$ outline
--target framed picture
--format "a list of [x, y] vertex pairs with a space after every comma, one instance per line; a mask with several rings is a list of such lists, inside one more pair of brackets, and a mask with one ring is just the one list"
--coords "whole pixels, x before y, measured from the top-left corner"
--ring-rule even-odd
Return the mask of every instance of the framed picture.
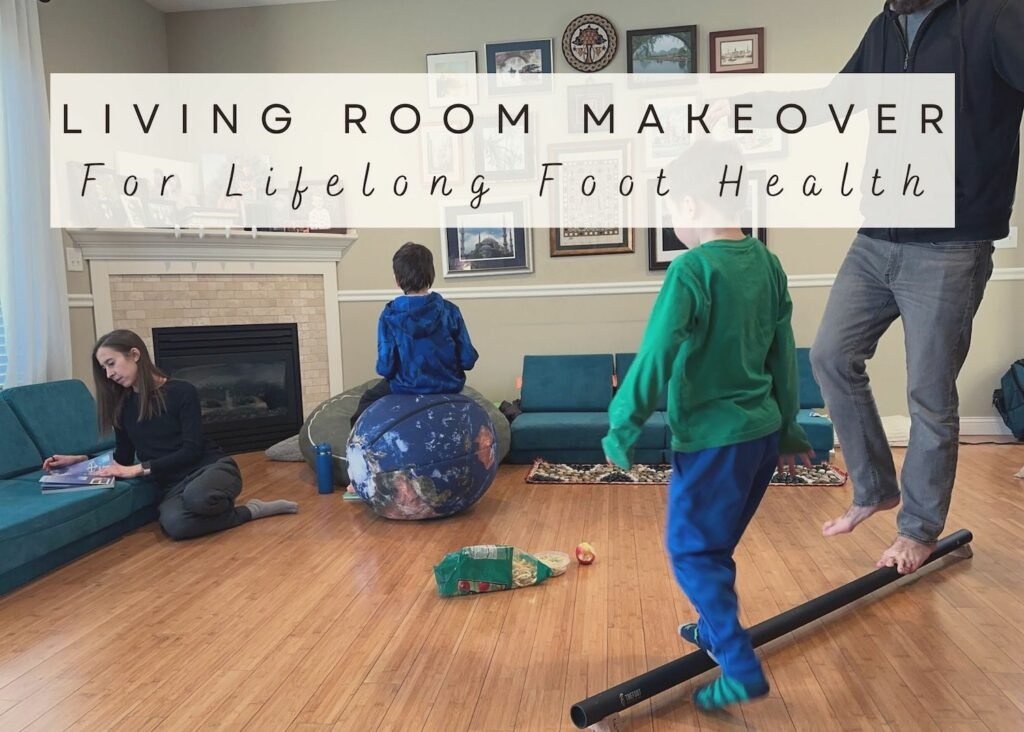
[[454, 103], [475, 104], [478, 100], [476, 81], [477, 65], [477, 51], [465, 51], [464, 52], [436, 53], [426, 55], [426, 67], [428, 86], [428, 102], [431, 107], [439, 107]]
[[494, 75], [490, 81], [492, 93], [510, 93], [518, 91], [537, 91], [551, 86], [551, 80], [543, 75], [552, 73], [552, 42], [549, 38], [542, 40], [487, 44], [485, 48], [486, 69], [488, 74]]
[[[551, 257], [580, 255], [630, 253], [634, 251], [633, 221], [630, 197], [620, 195], [618, 188], [620, 179], [629, 172], [630, 143], [621, 142], [575, 143], [551, 146], [548, 161], [562, 163], [551, 194], [559, 227], [551, 229]], [[597, 183], [591, 195], [585, 195], [583, 191], [584, 179], [592, 175]]]
[[713, 32], [709, 34], [710, 58], [710, 73], [728, 73], [733, 72], [764, 73], [764, 27], [737, 30]]
[[766, 208], [768, 199], [766, 190], [767, 178], [767, 172], [763, 170], [752, 170], [744, 174], [747, 175], [747, 192], [746, 209], [749, 213], [750, 227], [743, 227], [743, 232], [749, 236], [753, 235], [766, 246], [768, 245], [768, 235], [766, 225]]
[[599, 119], [603, 110], [613, 103], [614, 95], [614, 85], [610, 83], [593, 83], [576, 85], [567, 87], [568, 111], [568, 131], [573, 134], [584, 134], [584, 109], [587, 104]]
[[696, 25], [681, 26], [627, 31], [627, 72], [633, 74], [666, 74], [696, 73], [698, 68], [698, 57], [697, 48], [698, 38]]
[[151, 200], [147, 202], [147, 206], [149, 217], [152, 221], [154, 226], [161, 228], [174, 228], [176, 217], [176, 205], [172, 202], [164, 202], [156, 200]]
[[777, 128], [754, 128], [750, 134], [736, 134], [732, 138], [748, 159], [765, 158], [777, 158], [785, 156], [788, 146], [788, 136]]
[[649, 101], [657, 109], [658, 119], [664, 132], [659, 134], [655, 128], [644, 134], [645, 160], [647, 170], [655, 170], [665, 167], [681, 154], [690, 144], [690, 105], [694, 103], [694, 98], [667, 98], [663, 97]]
[[[666, 270], [675, 258], [690, 248], [675, 235], [667, 200], [668, 196], [657, 196], [657, 181], [649, 181], [648, 199], [650, 208], [650, 220], [659, 224], [647, 229], [648, 249], [648, 271]], [[765, 171], [750, 171], [746, 180], [747, 187], [745, 209], [752, 226], [741, 228], [745, 235], [753, 235], [767, 247], [768, 241], [765, 208], [767, 199]]]
[[490, 275], [519, 274], [533, 272], [532, 245], [524, 202], [493, 202], [474, 209], [469, 206], [451, 207], [444, 210], [441, 232], [443, 255], [443, 274], [444, 278]]
[[421, 156], [423, 177], [426, 182], [431, 182], [435, 176], [445, 175], [449, 183], [458, 183], [462, 181], [463, 163], [462, 154], [463, 136], [454, 134], [442, 126], [422, 127], [420, 140], [421, 144]]
[[668, 202], [668, 196], [658, 196], [656, 192], [657, 188], [657, 181], [649, 181], [648, 197], [651, 215], [650, 220], [659, 224], [648, 229], [648, 271], [666, 270], [671, 262], [689, 248], [675, 234], [671, 221], [671, 217]]
[[475, 162], [476, 172], [495, 180], [519, 180], [533, 177], [536, 169], [534, 135], [525, 134], [521, 127], [507, 127], [499, 133], [498, 118], [482, 119], [474, 126], [475, 154]]

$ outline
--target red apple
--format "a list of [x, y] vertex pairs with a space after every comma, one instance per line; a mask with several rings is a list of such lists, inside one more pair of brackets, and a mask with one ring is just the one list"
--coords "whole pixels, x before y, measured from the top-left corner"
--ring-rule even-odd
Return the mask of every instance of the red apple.
[[588, 542], [581, 542], [575, 549], [575, 556], [580, 565], [589, 565], [595, 561], [596, 557], [593, 547]]

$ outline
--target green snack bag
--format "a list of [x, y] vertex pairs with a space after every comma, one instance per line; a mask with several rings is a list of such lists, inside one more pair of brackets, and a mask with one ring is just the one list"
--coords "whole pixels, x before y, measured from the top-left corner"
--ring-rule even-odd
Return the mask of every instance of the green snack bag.
[[552, 575], [550, 567], [529, 554], [511, 546], [501, 545], [478, 545], [463, 548], [448, 554], [433, 568], [439, 594], [443, 597], [490, 592], [539, 584]]

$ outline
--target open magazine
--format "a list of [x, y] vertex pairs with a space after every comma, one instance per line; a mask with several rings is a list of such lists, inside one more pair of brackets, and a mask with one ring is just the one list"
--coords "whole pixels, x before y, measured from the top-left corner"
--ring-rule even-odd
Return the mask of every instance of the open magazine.
[[84, 490], [107, 488], [112, 488], [115, 484], [115, 478], [111, 476], [100, 477], [93, 474], [99, 469], [113, 464], [113, 450], [101, 454], [91, 459], [62, 468], [56, 468], [45, 474], [39, 479], [42, 493], [63, 493]]

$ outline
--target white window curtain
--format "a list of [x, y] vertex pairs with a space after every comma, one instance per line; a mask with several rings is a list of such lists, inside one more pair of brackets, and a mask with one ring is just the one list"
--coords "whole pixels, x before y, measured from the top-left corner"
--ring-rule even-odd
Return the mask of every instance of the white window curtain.
[[0, 301], [0, 390], [4, 387], [6, 379], [7, 363], [5, 335], [5, 331], [3, 321], [3, 305]]
[[49, 228], [49, 125], [37, 6], [37, 0], [0, 0], [0, 301], [3, 305], [7, 356], [6, 387], [68, 378], [71, 372], [69, 319], [61, 231]]

